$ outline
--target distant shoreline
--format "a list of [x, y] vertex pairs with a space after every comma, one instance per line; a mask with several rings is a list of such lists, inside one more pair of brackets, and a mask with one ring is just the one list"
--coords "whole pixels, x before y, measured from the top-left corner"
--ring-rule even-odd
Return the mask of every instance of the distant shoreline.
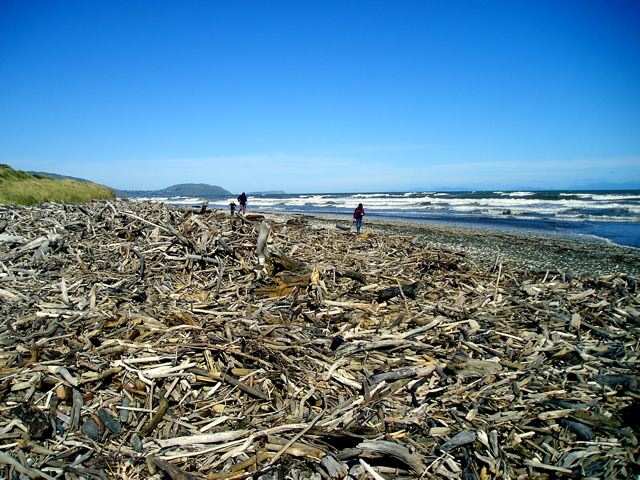
[[[297, 194], [249, 196], [248, 207], [250, 211], [265, 211], [314, 215], [339, 215], [350, 216], [358, 203], [363, 203], [369, 220], [397, 221], [432, 225], [442, 223], [495, 230], [508, 231], [514, 230], [530, 232], [535, 235], [548, 233], [572, 237], [593, 236], [608, 240], [616, 244], [640, 248], [640, 190], [612, 192], [603, 191], [581, 192], [559, 191], [513, 192], [411, 192], [352, 194]], [[152, 199], [163, 203], [182, 205], [200, 205], [208, 200], [209, 208], [226, 209], [233, 198], [175, 198]]]

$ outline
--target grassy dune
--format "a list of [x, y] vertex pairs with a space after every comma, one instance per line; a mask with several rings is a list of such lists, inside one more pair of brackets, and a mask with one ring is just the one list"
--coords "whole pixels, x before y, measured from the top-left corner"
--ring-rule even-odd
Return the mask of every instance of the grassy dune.
[[114, 194], [110, 189], [94, 183], [71, 180], [56, 180], [37, 177], [22, 171], [15, 170], [7, 165], [0, 164], [0, 204], [16, 204], [29, 205], [47, 202], [68, 203], [82, 203], [102, 199], [114, 199]]

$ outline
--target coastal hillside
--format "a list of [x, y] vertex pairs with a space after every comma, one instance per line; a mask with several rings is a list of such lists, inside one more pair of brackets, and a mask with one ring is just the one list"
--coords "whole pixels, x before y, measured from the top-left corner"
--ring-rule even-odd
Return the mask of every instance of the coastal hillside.
[[61, 179], [46, 178], [40, 175], [36, 176], [23, 171], [16, 170], [5, 164], [0, 164], [0, 204], [13, 204], [30, 205], [48, 202], [65, 203], [82, 203], [94, 200], [112, 199], [116, 196], [109, 188], [87, 181], [82, 181], [65, 178]]
[[82, 178], [64, 175], [46, 172], [34, 171], [27, 171], [25, 172], [39, 178], [47, 178], [57, 180], [75, 180], [80, 182], [89, 183], [96, 183], [89, 180]]
[[[110, 188], [118, 197], [162, 196], [203, 196], [207, 197], [218, 196], [228, 196], [233, 194], [227, 190], [219, 186], [200, 183], [184, 183], [182, 184], [177, 184], [158, 190], [122, 190]], [[32, 175], [37, 178], [44, 178], [56, 180], [72, 180], [84, 183], [94, 183], [92, 181], [82, 178], [57, 174], [53, 173], [36, 171], [28, 171], [24, 173]], [[285, 193], [280, 191], [272, 192], [259, 192], [263, 194], [268, 193]]]
[[145, 190], [115, 190], [117, 195], [120, 197], [159, 196], [192, 196], [197, 197], [224, 196], [233, 195], [231, 192], [219, 186], [200, 183], [185, 183], [170, 186], [163, 189], [147, 191]]

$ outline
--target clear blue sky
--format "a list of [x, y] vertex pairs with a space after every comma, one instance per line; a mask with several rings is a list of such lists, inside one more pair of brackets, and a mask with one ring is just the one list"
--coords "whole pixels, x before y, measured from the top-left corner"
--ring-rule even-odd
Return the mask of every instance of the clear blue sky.
[[514, 1], [500, 2], [332, 0], [324, 1], [62, 1], [0, 0], [0, 162], [25, 170], [39, 170], [87, 178], [120, 189], [153, 189], [186, 182], [217, 184], [232, 191], [281, 190], [296, 192], [457, 189], [569, 188], [584, 185], [633, 182], [640, 186], [640, 1]]

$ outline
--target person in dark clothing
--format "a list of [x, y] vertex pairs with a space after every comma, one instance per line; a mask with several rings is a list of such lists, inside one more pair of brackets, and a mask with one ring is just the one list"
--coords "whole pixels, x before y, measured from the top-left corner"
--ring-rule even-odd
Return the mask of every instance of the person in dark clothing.
[[354, 215], [353, 215], [355, 222], [356, 229], [356, 233], [359, 234], [361, 229], [363, 216], [365, 215], [364, 209], [362, 203], [360, 203], [356, 209], [354, 211]]
[[236, 204], [234, 201], [231, 201], [230, 205], [229, 203], [230, 208], [230, 212], [231, 216], [234, 216], [235, 212]]
[[243, 214], [246, 213], [247, 196], [244, 191], [238, 197], [238, 201], [240, 205], [239, 211], [243, 213]]

